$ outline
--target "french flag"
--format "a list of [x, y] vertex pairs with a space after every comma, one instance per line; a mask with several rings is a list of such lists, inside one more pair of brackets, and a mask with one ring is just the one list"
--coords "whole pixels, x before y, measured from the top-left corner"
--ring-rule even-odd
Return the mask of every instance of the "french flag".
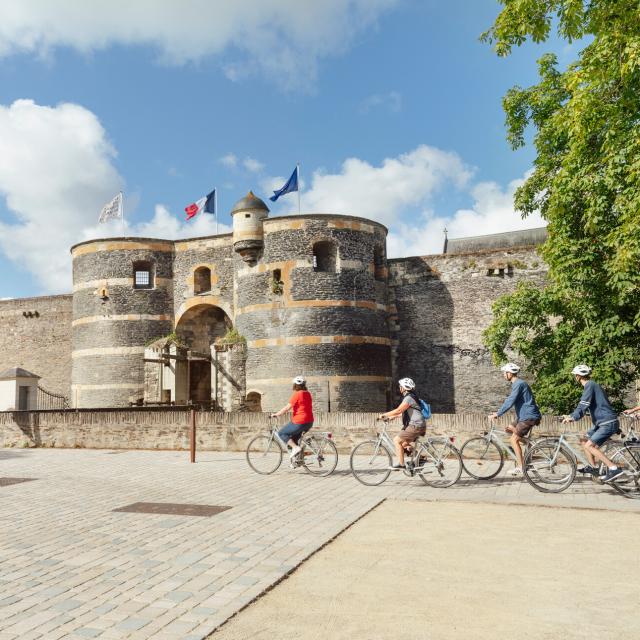
[[185, 207], [186, 220], [190, 220], [202, 211], [215, 215], [216, 211], [216, 188], [208, 194], [208, 195]]

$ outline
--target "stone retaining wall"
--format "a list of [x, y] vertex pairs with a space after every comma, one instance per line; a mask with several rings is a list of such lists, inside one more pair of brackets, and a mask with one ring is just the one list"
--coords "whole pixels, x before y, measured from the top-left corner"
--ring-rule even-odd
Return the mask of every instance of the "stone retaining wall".
[[[183, 450], [189, 447], [190, 409], [157, 409], [141, 408], [128, 410], [88, 410], [13, 412], [0, 412], [0, 447], [36, 447]], [[196, 412], [197, 446], [199, 450], [243, 450], [253, 435], [268, 429], [268, 413], [240, 413]], [[375, 413], [318, 413], [314, 429], [332, 432], [334, 440], [342, 452], [348, 452], [354, 444], [376, 433]], [[430, 422], [429, 433], [443, 433], [456, 437], [456, 443], [466, 440], [471, 434], [480, 432], [487, 425], [486, 416], [479, 414], [436, 414]], [[559, 424], [550, 417], [545, 417], [537, 433], [557, 432]], [[587, 422], [566, 426], [575, 431], [587, 431]], [[389, 431], [393, 433], [399, 429], [399, 422], [391, 424]], [[503, 418], [499, 424], [506, 425], [508, 421]]]

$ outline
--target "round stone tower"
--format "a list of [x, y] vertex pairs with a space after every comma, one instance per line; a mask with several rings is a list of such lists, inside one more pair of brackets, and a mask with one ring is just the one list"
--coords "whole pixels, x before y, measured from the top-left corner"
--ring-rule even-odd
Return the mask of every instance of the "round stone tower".
[[262, 411], [278, 410], [286, 403], [291, 393], [291, 379], [297, 375], [305, 375], [317, 411], [377, 411], [386, 409], [390, 390], [391, 344], [387, 322], [388, 300], [385, 248], [387, 229], [371, 220], [338, 215], [304, 214], [261, 220], [264, 234], [263, 254], [258, 264], [250, 265], [237, 261], [235, 276], [235, 312], [237, 329], [247, 340], [246, 387], [248, 394], [260, 394]]
[[254, 264], [257, 260], [263, 248], [263, 222], [269, 214], [269, 209], [262, 200], [249, 191], [246, 196], [239, 200], [231, 210], [233, 221], [233, 241], [234, 251], [238, 253], [245, 263]]
[[156, 338], [168, 335], [173, 329], [172, 267], [174, 246], [172, 241], [137, 238], [85, 241], [72, 247], [73, 269], [72, 374], [72, 404], [77, 407], [124, 407], [143, 398], [144, 383], [144, 350], [147, 343]]

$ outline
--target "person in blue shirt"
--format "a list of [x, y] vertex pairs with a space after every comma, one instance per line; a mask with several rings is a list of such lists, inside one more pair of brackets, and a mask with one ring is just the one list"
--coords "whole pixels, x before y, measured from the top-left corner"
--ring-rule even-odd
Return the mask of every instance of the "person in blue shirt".
[[511, 434], [510, 442], [517, 459], [517, 466], [512, 470], [511, 475], [522, 476], [524, 463], [521, 442], [529, 434], [533, 427], [539, 425], [542, 417], [530, 387], [526, 382], [518, 377], [520, 367], [513, 363], [508, 363], [500, 367], [505, 379], [512, 384], [511, 392], [497, 412], [490, 414], [489, 418], [494, 420], [501, 416], [514, 407], [517, 420], [506, 428], [506, 432]]
[[619, 468], [607, 457], [603, 454], [600, 448], [608, 439], [620, 431], [618, 417], [611, 405], [606, 394], [600, 385], [591, 380], [592, 369], [587, 365], [582, 364], [575, 367], [572, 372], [577, 382], [583, 386], [583, 394], [575, 411], [571, 414], [563, 417], [563, 424], [579, 420], [589, 411], [593, 425], [592, 429], [587, 432], [586, 439], [582, 444], [589, 464], [577, 470], [579, 471], [597, 476], [596, 459], [607, 466], [608, 472], [600, 478], [605, 482], [609, 482], [619, 476], [624, 471]]

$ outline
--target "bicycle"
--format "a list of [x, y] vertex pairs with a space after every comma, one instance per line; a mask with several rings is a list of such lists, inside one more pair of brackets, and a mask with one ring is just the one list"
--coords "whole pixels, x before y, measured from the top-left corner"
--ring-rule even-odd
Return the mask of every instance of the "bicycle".
[[[462, 472], [462, 462], [459, 451], [447, 438], [435, 437], [420, 438], [413, 443], [412, 452], [406, 454], [404, 474], [410, 477], [417, 475], [426, 485], [438, 488], [444, 488], [454, 485], [459, 479]], [[376, 433], [376, 438], [364, 441], [354, 447], [350, 456], [350, 469], [355, 478], [364, 485], [375, 486], [382, 484], [390, 476], [395, 445], [386, 430], [386, 421], [383, 421], [382, 429]]]
[[[467, 474], [477, 480], [488, 480], [497, 476], [503, 468], [507, 456], [511, 458], [517, 465], [518, 461], [513, 449], [504, 442], [504, 437], [493, 420], [488, 431], [484, 431], [482, 435], [468, 439], [460, 449], [463, 467]], [[523, 455], [534, 440], [528, 437], [523, 437], [524, 444]]]
[[[623, 469], [623, 473], [611, 482], [609, 484], [623, 496], [633, 499], [640, 499], [640, 434], [636, 432], [634, 427], [631, 423], [626, 435], [622, 434], [622, 441], [608, 441], [603, 449], [604, 454], [617, 466]], [[640, 421], [640, 416], [621, 414], [623, 418], [636, 422]]]
[[[524, 477], [533, 487], [542, 492], [549, 493], [558, 493], [567, 489], [575, 480], [578, 462], [589, 465], [589, 461], [580, 449], [572, 447], [567, 437], [569, 433], [562, 433], [557, 436], [550, 436], [540, 439], [530, 448], [525, 456]], [[608, 484], [620, 493], [628, 497], [639, 497], [638, 490], [640, 483], [640, 443], [636, 437], [624, 437], [623, 442], [609, 441], [603, 452], [615, 464], [623, 469], [623, 474]], [[600, 463], [598, 473], [603, 476], [606, 471], [605, 466]], [[601, 483], [598, 477], [591, 476], [593, 480]]]
[[[310, 474], [316, 476], [328, 476], [335, 470], [338, 462], [338, 452], [330, 432], [307, 432], [300, 437], [299, 444], [301, 450], [291, 461], [292, 468], [302, 467]], [[270, 432], [257, 435], [248, 443], [246, 451], [246, 458], [249, 465], [257, 474], [266, 475], [274, 473], [281, 465], [284, 454], [288, 449], [287, 445], [279, 438], [277, 424], [270, 419]]]

